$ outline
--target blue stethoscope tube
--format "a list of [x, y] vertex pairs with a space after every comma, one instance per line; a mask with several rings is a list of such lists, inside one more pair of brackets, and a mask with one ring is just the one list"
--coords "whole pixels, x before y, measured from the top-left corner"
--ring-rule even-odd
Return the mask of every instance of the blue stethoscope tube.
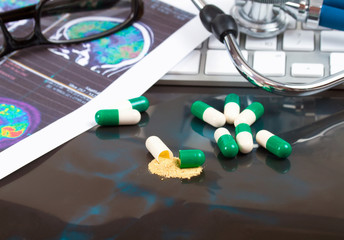
[[321, 9], [319, 24], [321, 26], [340, 30], [344, 30], [344, 1], [342, 0], [324, 0]]

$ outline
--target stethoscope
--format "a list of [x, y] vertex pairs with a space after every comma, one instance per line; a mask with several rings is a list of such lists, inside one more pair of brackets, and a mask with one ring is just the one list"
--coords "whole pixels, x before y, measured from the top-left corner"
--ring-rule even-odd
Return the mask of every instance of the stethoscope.
[[321, 79], [309, 83], [295, 84], [282, 83], [268, 78], [262, 75], [250, 67], [243, 56], [236, 40], [239, 30], [248, 35], [262, 38], [275, 36], [285, 30], [287, 26], [286, 15], [287, 13], [297, 20], [312, 24], [340, 30], [344, 30], [344, 1], [340, 0], [240, 0], [236, 0], [237, 4], [232, 10], [232, 15], [226, 14], [219, 8], [211, 4], [207, 4], [202, 0], [191, 0], [200, 11], [200, 18], [203, 25], [208, 31], [212, 32], [215, 37], [225, 44], [233, 63], [241, 75], [253, 84], [269, 92], [285, 95], [298, 96], [304, 96], [314, 94], [322, 91], [327, 90], [344, 82], [344, 71], [339, 72]]

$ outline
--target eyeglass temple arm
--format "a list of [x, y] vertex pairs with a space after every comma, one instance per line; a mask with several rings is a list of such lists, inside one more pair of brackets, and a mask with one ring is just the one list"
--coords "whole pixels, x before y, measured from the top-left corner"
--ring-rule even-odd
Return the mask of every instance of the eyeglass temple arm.
[[[97, 1], [96, 5], [92, 6], [88, 5], [81, 5], [80, 2], [74, 1], [66, 0], [62, 2], [61, 1], [57, 2], [49, 2], [45, 5], [44, 9], [43, 16], [48, 16], [60, 14], [65, 13], [71, 13], [81, 11], [90, 11], [102, 9], [106, 9], [118, 3], [121, 0], [105, 0]], [[16, 9], [0, 13], [1, 20], [5, 23], [19, 20], [32, 18], [35, 16], [36, 10], [37, 5], [32, 5], [25, 7]], [[127, 2], [130, 3], [130, 1]]]
[[232, 16], [223, 13], [223, 11], [215, 6], [206, 4], [203, 0], [191, 0], [200, 11], [200, 18], [204, 26], [208, 31], [212, 32], [217, 39], [226, 45], [228, 52], [233, 63], [241, 75], [254, 85], [259, 87], [269, 92], [270, 92], [282, 95], [295, 96], [305, 96], [310, 95], [327, 90], [344, 82], [344, 71], [332, 75], [315, 81], [310, 83], [302, 84], [285, 84], [265, 77], [250, 67], [243, 56], [236, 40], [238, 32], [237, 24]]

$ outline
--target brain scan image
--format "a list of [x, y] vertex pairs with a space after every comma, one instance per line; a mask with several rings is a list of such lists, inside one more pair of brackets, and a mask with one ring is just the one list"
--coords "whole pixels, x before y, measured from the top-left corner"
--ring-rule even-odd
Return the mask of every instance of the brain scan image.
[[24, 7], [35, 4], [39, 2], [39, 0], [0, 0], [0, 6], [1, 12]]
[[[148, 52], [153, 42], [153, 34], [150, 28], [142, 23], [138, 22], [116, 33], [109, 36], [83, 43], [49, 48], [50, 51], [76, 63], [108, 77], [113, 75], [130, 67], [144, 57]], [[54, 40], [77, 39], [108, 30], [117, 25], [122, 20], [110, 17], [83, 17], [68, 22], [63, 26], [57, 30], [55, 34], [50, 38]]]
[[0, 98], [0, 150], [4, 149], [17, 142], [21, 140], [35, 131], [38, 126], [40, 122], [40, 112], [35, 108], [27, 103], [7, 98]]

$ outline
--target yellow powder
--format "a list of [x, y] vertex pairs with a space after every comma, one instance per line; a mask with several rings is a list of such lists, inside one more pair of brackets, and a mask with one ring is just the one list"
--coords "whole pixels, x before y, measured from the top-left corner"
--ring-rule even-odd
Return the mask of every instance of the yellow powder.
[[187, 168], [181, 169], [179, 166], [180, 159], [175, 157], [173, 159], [165, 158], [159, 158], [159, 162], [155, 159], [154, 159], [148, 164], [148, 168], [151, 173], [167, 178], [178, 178], [189, 179], [192, 177], [200, 175], [203, 169], [202, 167], [191, 168]]

